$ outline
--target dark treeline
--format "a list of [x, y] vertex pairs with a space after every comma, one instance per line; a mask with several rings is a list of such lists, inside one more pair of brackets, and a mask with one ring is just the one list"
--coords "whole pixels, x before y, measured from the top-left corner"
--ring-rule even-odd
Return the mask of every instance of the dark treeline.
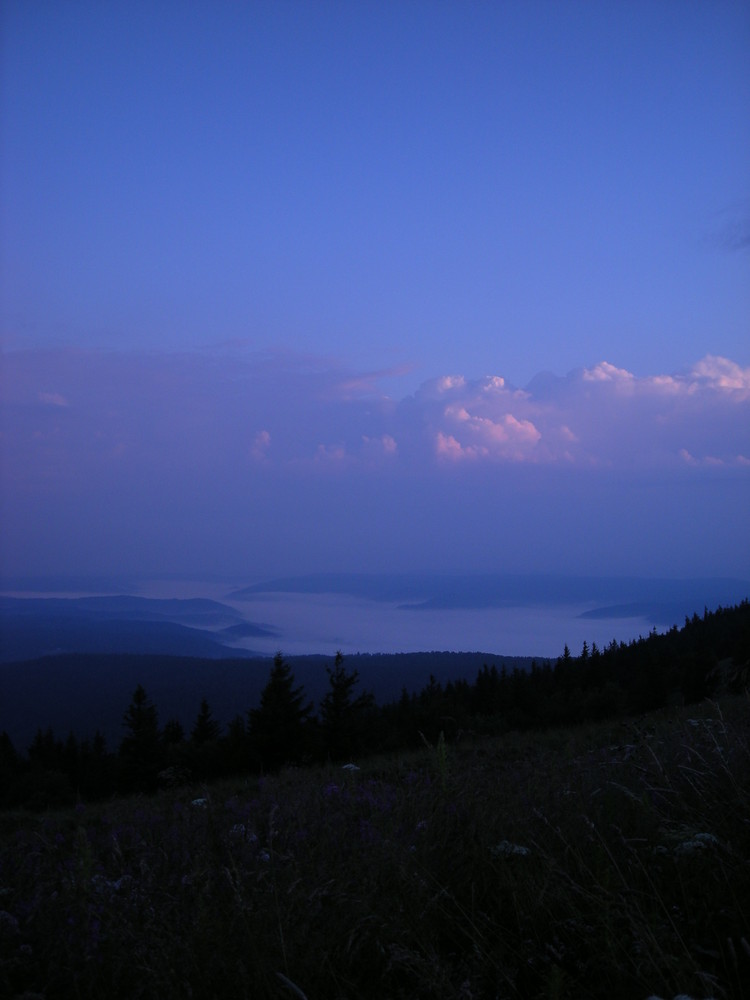
[[329, 687], [316, 710], [280, 652], [275, 658], [258, 703], [237, 716], [225, 727], [218, 723], [204, 697], [188, 732], [177, 719], [160, 720], [158, 708], [139, 684], [123, 716], [123, 736], [118, 747], [110, 749], [99, 731], [88, 739], [58, 738], [51, 729], [39, 730], [25, 755], [17, 751], [6, 732], [0, 733], [0, 806], [44, 808], [198, 781], [202, 782], [230, 774], [270, 772], [284, 765], [325, 761], [346, 762], [366, 754], [398, 751], [443, 737], [447, 740], [525, 729], [565, 726], [647, 712], [674, 703], [692, 704], [721, 692], [742, 692], [750, 682], [750, 605], [746, 599], [739, 605], [687, 618], [683, 627], [600, 649], [585, 643], [577, 656], [566, 647], [556, 662], [533, 663], [529, 671], [484, 664], [473, 682], [463, 679], [440, 683], [432, 676], [420, 692], [403, 691], [400, 699], [378, 706], [372, 694], [359, 691], [359, 673], [348, 670], [340, 653], [327, 671]]

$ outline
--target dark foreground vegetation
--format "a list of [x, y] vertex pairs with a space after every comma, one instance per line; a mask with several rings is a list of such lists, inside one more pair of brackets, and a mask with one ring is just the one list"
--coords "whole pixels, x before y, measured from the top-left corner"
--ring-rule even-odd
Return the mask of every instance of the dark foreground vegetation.
[[0, 812], [0, 995], [21, 998], [369, 998], [549, 998], [746, 997], [750, 993], [750, 706], [744, 696], [662, 711], [633, 720], [448, 743], [442, 739], [417, 751], [364, 760], [359, 771], [337, 765], [284, 769], [270, 777], [237, 778], [52, 812]]
[[[485, 669], [465, 691], [437, 684], [378, 710], [340, 660], [330, 669], [330, 693], [315, 715], [279, 657], [262, 698], [233, 733], [222, 734], [204, 703], [190, 734], [171, 740], [142, 688], [125, 713], [124, 739], [116, 754], [99, 754], [114, 785], [60, 808], [42, 808], [43, 774], [52, 798], [70, 794], [70, 774], [4, 750], [5, 811], [0, 813], [0, 997], [318, 998], [671, 998], [750, 997], [750, 701], [748, 697], [748, 604], [687, 621], [685, 628], [627, 645], [563, 656], [554, 667], [508, 678]], [[221, 777], [218, 761], [233, 737], [249, 768]], [[31, 810], [9, 802], [13, 788], [38, 781]], [[284, 763], [280, 731], [299, 759], [326, 758], [297, 767]], [[382, 752], [364, 756], [374, 735]], [[113, 798], [111, 787], [142, 792]]]

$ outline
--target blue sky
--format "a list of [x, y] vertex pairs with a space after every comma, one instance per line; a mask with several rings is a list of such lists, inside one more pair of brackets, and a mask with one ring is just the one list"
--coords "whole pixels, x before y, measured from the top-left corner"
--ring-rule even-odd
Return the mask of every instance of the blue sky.
[[[146, 571], [258, 568], [496, 568], [505, 559], [518, 568], [698, 573], [740, 572], [748, 557], [750, 327], [750, 10], [745, 3], [235, 3], [7, 2], [2, 9], [1, 255], [5, 546], [8, 571], [60, 572], [77, 559], [105, 573], [126, 562]], [[193, 567], [183, 539], [193, 533]]]

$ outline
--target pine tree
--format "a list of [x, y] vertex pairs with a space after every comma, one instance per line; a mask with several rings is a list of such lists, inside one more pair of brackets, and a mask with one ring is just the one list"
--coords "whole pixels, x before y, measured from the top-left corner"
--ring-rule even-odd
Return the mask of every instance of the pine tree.
[[278, 767], [286, 762], [298, 761], [303, 757], [307, 748], [312, 706], [306, 699], [303, 687], [296, 687], [291, 669], [279, 651], [275, 657], [268, 681], [261, 694], [260, 706], [249, 711], [248, 716], [251, 746], [261, 766], [266, 769]]
[[238, 714], [229, 722], [226, 734], [221, 743], [221, 757], [224, 769], [230, 773], [234, 773], [245, 770], [251, 765], [248, 759], [248, 736], [243, 716]]
[[347, 672], [343, 665], [343, 654], [339, 651], [336, 655], [333, 669], [326, 667], [329, 680], [329, 690], [322, 701], [320, 709], [321, 733], [325, 753], [333, 760], [349, 759], [359, 749], [365, 736], [364, 727], [365, 717], [374, 704], [373, 696], [369, 693], [353, 697], [353, 691], [358, 682], [359, 676], [357, 671]]
[[21, 771], [21, 760], [15, 748], [7, 731], [3, 730], [0, 734], [0, 806], [10, 804], [12, 786]]
[[167, 721], [163, 728], [162, 737], [163, 741], [167, 747], [179, 746], [185, 742], [185, 733], [182, 724], [178, 719], [174, 718]]
[[156, 777], [164, 761], [163, 745], [160, 739], [157, 709], [149, 699], [143, 686], [139, 684], [134, 692], [132, 700], [123, 718], [123, 725], [127, 732], [121, 743], [119, 754], [122, 784], [126, 790], [151, 790], [156, 787]]
[[203, 696], [200, 706], [200, 710], [192, 729], [190, 739], [192, 744], [197, 747], [203, 746], [204, 744], [217, 742], [221, 734], [221, 725], [214, 719], [207, 699]]

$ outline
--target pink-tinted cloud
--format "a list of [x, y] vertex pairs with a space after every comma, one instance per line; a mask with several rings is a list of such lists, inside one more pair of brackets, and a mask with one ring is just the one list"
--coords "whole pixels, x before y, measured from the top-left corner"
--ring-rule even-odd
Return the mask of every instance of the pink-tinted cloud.
[[725, 358], [708, 355], [696, 364], [691, 373], [693, 377], [717, 390], [725, 390], [736, 391], [743, 394], [750, 393], [750, 368], [744, 368]]
[[[659, 567], [696, 550], [695, 534], [702, 531], [704, 563], [715, 556], [718, 567], [748, 551], [747, 530], [732, 512], [746, 507], [750, 476], [750, 399], [748, 371], [727, 359], [707, 356], [685, 372], [637, 376], [605, 361], [560, 377], [542, 375], [520, 390], [498, 375], [472, 379], [454, 374], [434, 378], [398, 400], [379, 391], [377, 375], [354, 372], [330, 359], [229, 349], [204, 353], [7, 352], [4, 358], [2, 441], [2, 545], [18, 572], [33, 566], [157, 566], [164, 570], [222, 559], [223, 566], [308, 568], [437, 565], [459, 568], [473, 551], [471, 566], [497, 567], [515, 554], [516, 568], [582, 564], [583, 556], [612, 565], [645, 544]], [[648, 495], [634, 484], [651, 482]]]
[[623, 369], [620, 369], [605, 361], [600, 363], [591, 369], [584, 369], [582, 377], [584, 381], [605, 382], [624, 384], [628, 385], [633, 382], [634, 376], [629, 372]]
[[385, 456], [391, 458], [395, 457], [398, 452], [398, 445], [395, 439], [389, 434], [384, 434], [376, 438], [365, 435], [362, 436], [362, 441], [365, 453], [377, 458]]
[[251, 448], [251, 454], [254, 459], [258, 461], [262, 461], [266, 459], [271, 441], [270, 433], [266, 430], [260, 430], [254, 436]]
[[500, 375], [471, 380], [459, 375], [442, 376], [424, 383], [414, 394], [395, 401], [378, 392], [376, 375], [354, 373], [331, 361], [299, 357], [287, 353], [115, 354], [76, 351], [12, 352], [6, 355], [5, 445], [14, 481], [59, 475], [96, 474], [120, 465], [127, 474], [226, 473], [249, 467], [292, 468], [312, 462], [371, 468], [381, 462], [410, 469], [447, 466], [458, 460], [490, 465], [523, 463], [627, 469], [685, 465], [687, 454], [698, 466], [719, 463], [736, 468], [750, 451], [750, 371], [725, 358], [707, 356], [684, 373], [639, 377], [606, 361], [563, 377], [534, 380], [524, 391], [510, 386]]
[[38, 397], [41, 403], [51, 406], [67, 408], [70, 405], [68, 400], [59, 393], [51, 392], [39, 392]]
[[517, 418], [511, 413], [504, 413], [496, 420], [477, 413], [472, 413], [464, 405], [447, 407], [443, 413], [448, 424], [453, 426], [453, 433], [448, 435], [438, 430], [436, 437], [436, 451], [439, 456], [453, 458], [482, 458], [512, 461], [534, 461], [536, 457], [535, 448], [542, 435], [530, 420]]

